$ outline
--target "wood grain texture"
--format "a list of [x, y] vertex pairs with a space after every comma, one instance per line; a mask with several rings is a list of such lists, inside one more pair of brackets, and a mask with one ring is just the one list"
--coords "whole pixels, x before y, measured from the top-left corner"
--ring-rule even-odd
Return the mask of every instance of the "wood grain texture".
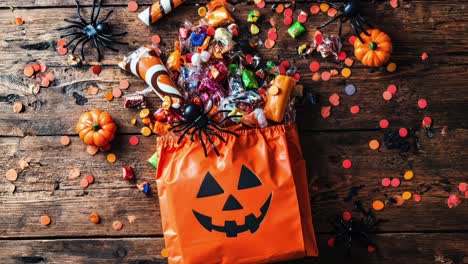
[[[159, 255], [164, 246], [163, 238], [98, 238], [93, 240], [87, 239], [21, 240], [14, 240], [0, 241], [0, 254], [7, 263], [140, 263], [157, 264], [168, 263]], [[407, 233], [399, 234], [379, 234], [373, 235], [380, 249], [374, 254], [367, 254], [364, 248], [356, 247], [351, 258], [346, 256], [340, 247], [330, 249], [326, 244], [328, 235], [318, 235], [320, 258], [312, 258], [290, 261], [283, 263], [344, 263], [355, 264], [378, 263], [384, 264], [405, 263], [423, 264], [432, 263], [466, 263], [468, 252], [466, 246], [467, 234], [457, 234], [451, 233], [441, 234]], [[327, 262], [319, 261], [326, 258]], [[404, 247], [399, 246], [404, 243]]]
[[[468, 181], [466, 160], [468, 136], [467, 99], [468, 17], [465, 1], [400, 1], [400, 8], [392, 9], [387, 1], [366, 2], [363, 14], [392, 37], [395, 49], [391, 59], [399, 65], [396, 73], [388, 73], [382, 68], [372, 73], [357, 62], [352, 68], [352, 76], [347, 79], [337, 76], [328, 82], [312, 82], [308, 64], [313, 60], [319, 60], [323, 69], [338, 69], [343, 66], [329, 58], [324, 60], [317, 54], [303, 60], [295, 54], [295, 46], [311, 40], [316, 27], [330, 18], [324, 14], [310, 17], [306, 25], [307, 33], [292, 42], [282, 22], [283, 16], [272, 12], [269, 8], [261, 9], [260, 38], [265, 39], [270, 17], [278, 24], [279, 40], [272, 50], [259, 49], [260, 57], [278, 62], [285, 59], [295, 63], [302, 75], [301, 83], [318, 97], [318, 104], [297, 107], [302, 146], [307, 163], [313, 216], [321, 257], [287, 263], [410, 263], [415, 264], [438, 263], [468, 263], [466, 242], [468, 238], [466, 200], [458, 207], [449, 209], [445, 202], [449, 194], [456, 194], [458, 182]], [[147, 138], [140, 136], [140, 145], [134, 148], [128, 144], [129, 135], [139, 135], [140, 124], [132, 127], [129, 120], [138, 116], [138, 110], [123, 109], [123, 98], [107, 102], [103, 98], [104, 91], [117, 86], [120, 80], [129, 79], [132, 87], [123, 93], [127, 94], [146, 88], [143, 82], [119, 69], [116, 65], [126, 53], [150, 43], [150, 35], [159, 34], [162, 38], [161, 49], [166, 53], [170, 52], [180, 24], [186, 19], [198, 19], [196, 1], [191, 0], [151, 27], [144, 26], [134, 13], [127, 12], [127, 0], [107, 0], [103, 13], [111, 9], [115, 11], [111, 22], [116, 32], [128, 31], [129, 47], [119, 47], [120, 53], [106, 52], [102, 72], [99, 76], [92, 74], [89, 66], [95, 64], [95, 54], [91, 51], [83, 68], [68, 67], [65, 57], [59, 57], [54, 48], [61, 33], [53, 29], [66, 25], [63, 18], [76, 18], [75, 0], [2, 0], [0, 5], [0, 258], [2, 263], [167, 263], [159, 254], [164, 246], [154, 178], [154, 168], [146, 161], [154, 151], [155, 136]], [[344, 201], [352, 187], [362, 186], [354, 199], [362, 201], [367, 208], [374, 199], [380, 199], [407, 191], [417, 191], [423, 183], [431, 185], [432, 189], [423, 195], [421, 204], [408, 200], [401, 208], [388, 204], [377, 216], [385, 220], [374, 235], [380, 251], [370, 255], [358, 247], [350, 259], [343, 252], [328, 248], [326, 244], [331, 232], [329, 218], [352, 208], [351, 202]], [[119, 131], [112, 150], [118, 157], [116, 164], [107, 163], [104, 152], [92, 157], [86, 154], [85, 147], [76, 135], [75, 124], [80, 114], [93, 108], [100, 108], [110, 112], [117, 121]], [[378, 139], [382, 145], [385, 131], [378, 128], [380, 118], [389, 118], [392, 130], [401, 127], [414, 128], [421, 147], [404, 154], [381, 146], [377, 152], [368, 148], [369, 139]], [[57, 78], [51, 88], [43, 88], [40, 94], [32, 95], [28, 85], [37, 81], [23, 77], [23, 66], [35, 61], [45, 61]], [[406, 169], [413, 169], [416, 175], [412, 181], [403, 181], [399, 188], [382, 188], [379, 181], [384, 177], [401, 177]], [[244, 33], [248, 29], [245, 20], [249, 11], [255, 8], [252, 2], [238, 0], [234, 15]], [[83, 176], [92, 173], [97, 181], [86, 189], [79, 187], [79, 179], [69, 180], [68, 175], [72, 168], [80, 168]], [[325, 119], [320, 118], [320, 107], [328, 104], [328, 97], [334, 93], [341, 94], [341, 105], [332, 109], [332, 117]], [[9, 194], [5, 171], [15, 167], [19, 172], [15, 193]], [[426, 138], [420, 126], [423, 116], [431, 116], [434, 121], [434, 138]], [[134, 166], [137, 182], [128, 182], [121, 179], [121, 168], [124, 164]], [[391, 102], [383, 101], [381, 94], [391, 82], [398, 86], [398, 92]], [[353, 97], [346, 96], [343, 91], [346, 83], [354, 83], [359, 91]], [[151, 183], [151, 194], [146, 196], [135, 187], [144, 180]], [[85, 106], [78, 106], [72, 96], [75, 91], [89, 99]], [[21, 100], [26, 112], [18, 114], [12, 112], [13, 100]], [[100, 214], [102, 222], [96, 226], [86, 219], [92, 211]], [[52, 223], [47, 227], [39, 225], [39, 217], [44, 214], [51, 215]], [[156, 109], [162, 102], [152, 94], [147, 102], [151, 109]], [[85, 91], [90, 84], [101, 88], [99, 95], [89, 96]], [[417, 109], [417, 101], [421, 97], [429, 101], [429, 107], [424, 110]], [[72, 143], [66, 147], [59, 144], [60, 135], [70, 135]], [[309, 10], [310, 1], [298, 1], [295, 17], [301, 9]], [[17, 162], [21, 159], [28, 159], [30, 167], [21, 172]], [[342, 159], [353, 160], [353, 167], [348, 171], [341, 167]], [[92, 0], [83, 0], [85, 18], [89, 16]], [[111, 228], [114, 220], [123, 221], [124, 227], [120, 232]], [[348, 108], [359, 104], [362, 112], [352, 116]], [[19, 15], [26, 23], [18, 27], [11, 22]], [[153, 0], [139, 0], [141, 12]], [[345, 39], [353, 33], [347, 23], [343, 32]], [[337, 32], [337, 24], [331, 24], [324, 33]], [[345, 40], [343, 50], [351, 55], [353, 49]], [[429, 53], [429, 61], [421, 62], [421, 52]], [[135, 216], [136, 220], [130, 224], [127, 216]], [[444, 126], [448, 127], [446, 135], [440, 135]]]

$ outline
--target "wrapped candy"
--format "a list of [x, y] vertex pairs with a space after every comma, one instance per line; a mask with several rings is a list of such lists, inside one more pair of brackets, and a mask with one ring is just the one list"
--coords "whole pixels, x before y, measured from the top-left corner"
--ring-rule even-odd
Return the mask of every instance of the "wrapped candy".
[[180, 45], [179, 41], [175, 41], [174, 45], [175, 49], [174, 50], [169, 56], [167, 59], [166, 64], [166, 68], [171, 71], [181, 72], [180, 71], [180, 69], [182, 61], [181, 54]]
[[342, 45], [340, 38], [341, 37], [335, 36], [325, 36], [327, 37], [323, 37], [323, 42], [317, 47], [317, 51], [320, 52], [323, 58], [333, 55], [337, 60], [338, 58], [338, 54], [340, 53]]
[[247, 126], [257, 128], [255, 127], [263, 128], [268, 126], [268, 122], [266, 118], [263, 110], [259, 108], [258, 108], [253, 111], [242, 118], [241, 122], [245, 125]]
[[273, 83], [267, 92], [267, 97], [265, 107], [264, 109], [266, 118], [272, 121], [277, 122], [282, 122], [286, 108], [288, 105], [290, 95], [293, 89], [296, 82], [294, 78], [289, 76], [283, 75], [277, 75], [274, 80]]
[[248, 16], [247, 21], [251, 23], [256, 23], [260, 17], [260, 12], [257, 10], [253, 10], [249, 12]]
[[191, 32], [190, 38], [191, 44], [195, 47], [202, 46], [207, 35], [207, 32], [205, 27], [201, 26], [197, 27]]
[[295, 39], [296, 38], [305, 32], [305, 27], [298, 21], [295, 22], [295, 23], [291, 25], [291, 26], [288, 30], [288, 34], [293, 38]]
[[149, 86], [164, 102], [169, 103], [170, 106], [176, 109], [180, 108], [184, 100], [183, 96], [174, 83], [169, 75], [167, 70], [161, 60], [157, 55], [154, 49], [142, 47], [133, 52], [121, 62], [118, 64], [121, 68], [126, 70], [143, 79]]
[[232, 16], [228, 10], [227, 11], [226, 7], [223, 6], [216, 9], [209, 13], [208, 13], [206, 17], [202, 19], [202, 23], [203, 22], [210, 26], [217, 27], [221, 25], [234, 22], [234, 20]]
[[208, 73], [208, 77], [214, 81], [219, 82], [221, 82], [226, 78], [227, 74], [227, 69], [226, 65], [222, 62], [219, 62], [218, 64], [210, 66], [210, 70]]
[[209, 12], [211, 12], [220, 7], [223, 7], [228, 5], [228, 2], [225, 0], [211, 0], [206, 6]]
[[148, 26], [160, 19], [170, 12], [175, 8], [181, 5], [185, 0], [157, 0], [157, 1], [138, 15], [138, 18], [141, 20]]
[[250, 89], [258, 89], [258, 84], [252, 71], [245, 69], [242, 72], [242, 80], [245, 88]]

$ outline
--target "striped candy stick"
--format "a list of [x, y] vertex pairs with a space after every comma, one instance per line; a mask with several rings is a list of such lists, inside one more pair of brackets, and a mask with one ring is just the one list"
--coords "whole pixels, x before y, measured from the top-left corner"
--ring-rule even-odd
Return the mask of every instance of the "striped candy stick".
[[182, 4], [185, 0], [159, 0], [138, 15], [139, 19], [141, 20], [148, 26], [155, 22], [170, 12], [174, 9]]
[[133, 52], [118, 65], [123, 69], [124, 69], [143, 79], [156, 93], [163, 101], [168, 97], [171, 99], [171, 106], [176, 109], [180, 108], [184, 100], [181, 93], [170, 77], [166, 68], [154, 49], [142, 47]]

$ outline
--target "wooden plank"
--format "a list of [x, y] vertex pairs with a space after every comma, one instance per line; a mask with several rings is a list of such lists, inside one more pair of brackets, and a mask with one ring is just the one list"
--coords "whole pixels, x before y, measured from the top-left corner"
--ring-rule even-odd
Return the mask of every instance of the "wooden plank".
[[[132, 147], [127, 143], [129, 136], [120, 136], [115, 140], [113, 151], [119, 157], [115, 164], [108, 164], [103, 153], [93, 157], [85, 154], [85, 147], [77, 137], [72, 137], [72, 144], [66, 147], [60, 146], [59, 137], [28, 137], [22, 138], [2, 138], [0, 148], [0, 175], [4, 175], [8, 168], [18, 168], [17, 162], [21, 159], [29, 159], [31, 167], [19, 173], [16, 192], [10, 195], [7, 191], [8, 184], [5, 178], [1, 177], [0, 203], [2, 207], [0, 214], [0, 237], [110, 236], [161, 235], [160, 217], [154, 181], [154, 169], [146, 160], [153, 154], [155, 137], [141, 138], [140, 146]], [[451, 181], [452, 193], [456, 193], [457, 183], [468, 180], [463, 172], [468, 169], [465, 161], [466, 153], [464, 146], [468, 136], [467, 130], [450, 130], [447, 136], [435, 135], [434, 139], [428, 139], [419, 133], [422, 148], [418, 153], [400, 155], [397, 150], [386, 150], [384, 146], [378, 152], [372, 152], [367, 146], [369, 140], [374, 138], [382, 140], [382, 133], [374, 131], [362, 132], [311, 133], [302, 135], [303, 148], [309, 171], [311, 197], [315, 229], [320, 232], [330, 231], [329, 218], [352, 208], [351, 203], [343, 201], [352, 186], [365, 185], [355, 198], [361, 200], [367, 208], [374, 199], [384, 199], [383, 193], [390, 195], [400, 194], [404, 191], [416, 191], [419, 185], [425, 183], [436, 183], [446, 178]], [[468, 219], [468, 211], [462, 206], [450, 210], [446, 204], [448, 193], [440, 185], [424, 195], [421, 203], [409, 201], [401, 207], [389, 206], [377, 215], [389, 221], [381, 225], [380, 232], [392, 231], [457, 230], [467, 230], [467, 225], [459, 219]], [[121, 179], [121, 166], [133, 165], [139, 182], [150, 181], [153, 193], [147, 197], [137, 190], [135, 184]], [[402, 183], [400, 188], [379, 188], [382, 177], [399, 177], [409, 168], [413, 169], [416, 175], [412, 181]], [[81, 169], [82, 175], [93, 174], [97, 181], [84, 191], [79, 185], [79, 179], [68, 180], [69, 171], [74, 167]], [[102, 215], [103, 223], [95, 226], [86, 219], [92, 211]], [[41, 227], [37, 219], [43, 214], [52, 215], [53, 223], [48, 227]], [[124, 221], [125, 227], [121, 232], [113, 231], [110, 224], [115, 220]], [[341, 163], [344, 158], [351, 158], [354, 164], [351, 170], [343, 170]], [[138, 217], [135, 223], [129, 224], [127, 218], [129, 214]]]
[[[19, 263], [107, 263], [111, 262], [130, 263], [168, 263], [159, 255], [165, 243], [162, 238], [129, 238], [109, 239], [99, 238], [97, 239], [62, 239], [46, 240], [42, 239], [32, 240], [8, 240], [0, 241], [0, 254], [4, 261]], [[364, 248], [356, 247], [352, 257], [348, 257], [345, 252], [339, 248], [330, 248], [326, 245], [328, 236], [324, 234], [318, 236], [318, 241], [320, 257], [289, 261], [283, 263], [353, 263], [366, 264], [377, 263], [382, 264], [405, 263], [421, 264], [434, 263], [449, 263], [448, 261], [455, 263], [466, 263], [467, 250], [466, 245], [468, 234], [462, 233], [437, 233], [433, 234], [413, 233], [404, 233], [400, 234], [375, 234], [375, 238], [380, 250], [372, 254], [367, 254]]]
[[[431, 65], [449, 64], [466, 64], [466, 49], [468, 39], [460, 37], [467, 29], [468, 16], [459, 2], [439, 2], [428, 4], [421, 2], [411, 2], [408, 8], [391, 9], [386, 2], [371, 5], [366, 8], [370, 20], [379, 25], [392, 36], [395, 46], [393, 58], [399, 65], [417, 65], [421, 64], [419, 57], [423, 51], [429, 53]], [[76, 18], [76, 11], [72, 8], [49, 8], [45, 9], [19, 9], [12, 12], [6, 9], [0, 11], [0, 32], [10, 32], [0, 43], [0, 54], [3, 59], [2, 69], [7, 70], [14, 64], [24, 64], [34, 59], [47, 61], [49, 65], [66, 65], [66, 59], [57, 55], [55, 51], [55, 44], [61, 33], [52, 29], [67, 25], [63, 18]], [[119, 47], [121, 52], [117, 54], [107, 51], [103, 64], [115, 65], [126, 53], [146, 44], [150, 44], [150, 36], [156, 32], [162, 36], [162, 47], [164, 51], [170, 51], [173, 47], [173, 42], [177, 36], [177, 27], [191, 15], [193, 21], [198, 18], [197, 7], [188, 5], [181, 7], [151, 27], [146, 27], [137, 17], [137, 13], [130, 13], [122, 6], [111, 8], [115, 11], [110, 21], [116, 32], [126, 31], [130, 32], [125, 39], [131, 44], [127, 47]], [[276, 22], [280, 37], [277, 45], [272, 49], [268, 50], [264, 48], [260, 49], [261, 57], [265, 59], [288, 59], [295, 58], [308, 66], [310, 60], [300, 59], [296, 54], [295, 47], [313, 38], [315, 27], [330, 18], [322, 14], [318, 16], [312, 16], [305, 25], [308, 31], [291, 45], [291, 39], [286, 32], [286, 27], [281, 23], [283, 18], [282, 14], [275, 14], [269, 9], [262, 9], [263, 19], [258, 23], [262, 31], [260, 37], [265, 40], [269, 23], [269, 18], [273, 18]], [[243, 3], [236, 5], [236, 11], [233, 15], [241, 26], [242, 32], [248, 32], [247, 25], [243, 22], [253, 7]], [[27, 22], [19, 28], [10, 22], [17, 16], [22, 16]], [[332, 24], [323, 31], [330, 34], [337, 34], [337, 24]], [[342, 34], [346, 38], [353, 34], [349, 25], [344, 25]], [[324, 67], [338, 67], [337, 63], [331, 59], [322, 63]], [[351, 54], [353, 48], [345, 41], [344, 50]], [[296, 13], [300, 9], [308, 9], [310, 4], [298, 4]], [[445, 17], [456, 17], [457, 20], [447, 21]], [[94, 51], [87, 58], [94, 61]], [[84, 10], [84, 17], [89, 16], [89, 10]], [[48, 19], [51, 14], [55, 15], [53, 20]], [[319, 58], [316, 53], [313, 58]], [[425, 47], [420, 47], [423, 42]]]

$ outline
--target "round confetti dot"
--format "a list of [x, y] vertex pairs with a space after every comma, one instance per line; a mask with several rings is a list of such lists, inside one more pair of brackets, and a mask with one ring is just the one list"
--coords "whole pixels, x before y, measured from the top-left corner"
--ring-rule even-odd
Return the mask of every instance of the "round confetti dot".
[[422, 52], [421, 59], [421, 60], [425, 61], [426, 60], [430, 57], [428, 55], [425, 51], [423, 54]]
[[120, 83], [120, 89], [124, 89], [124, 90], [129, 88], [130, 84], [128, 80], [121, 80]]
[[131, 12], [136, 12], [138, 9], [138, 3], [135, 1], [129, 1], [128, 4], [128, 10]]
[[15, 20], [15, 24], [18, 26], [23, 24], [24, 22], [23, 18], [21, 17], [16, 17]]
[[391, 186], [396, 188], [397, 187], [399, 186], [401, 182], [400, 181], [398, 178], [393, 178], [391, 181]]
[[405, 128], [401, 128], [400, 127], [399, 132], [400, 137], [404, 138], [405, 137], [408, 135], [408, 130]]
[[350, 67], [354, 64], [354, 60], [348, 57], [344, 60], [346, 66]]
[[310, 63], [309, 68], [311, 71], [312, 72], [317, 72], [320, 68], [320, 63], [316, 61], [314, 61]]
[[114, 163], [115, 162], [117, 158], [115, 154], [111, 153], [110, 152], [107, 156], [107, 161], [111, 163]]
[[57, 53], [62, 56], [66, 55], [68, 53], [68, 49], [62, 46], [59, 46], [57, 49]]
[[384, 204], [383, 202], [379, 200], [375, 200], [374, 202], [373, 200], [372, 206], [374, 210], [379, 211], [383, 209], [384, 208]]
[[294, 73], [293, 77], [296, 81], [300, 81], [301, 77], [300, 73], [299, 72], [295, 72], [297, 73]]
[[464, 195], [465, 198], [468, 198], [468, 191], [466, 191]]
[[85, 180], [90, 184], [94, 183], [94, 177], [91, 175], [87, 175], [86, 177], [85, 175]]
[[413, 200], [416, 202], [420, 202], [421, 200], [421, 195], [419, 194], [413, 194]]
[[340, 103], [340, 96], [336, 93], [332, 94], [329, 98], [329, 102], [334, 106], [338, 106]]
[[151, 38], [151, 42], [156, 45], [160, 43], [161, 41], [161, 39], [159, 35], [153, 35]]
[[99, 75], [101, 73], [102, 69], [100, 65], [94, 65], [91, 69], [94, 74]]
[[392, 181], [388, 178], [383, 178], [381, 182], [382, 186], [386, 187], [390, 186], [391, 182]]
[[347, 221], [351, 220], [352, 216], [351, 213], [346, 211], [346, 213], [345, 211], [342, 215], [343, 220]]
[[387, 91], [391, 93], [391, 94], [395, 94], [397, 92], [397, 88], [396, 85], [392, 84], [391, 84], [387, 87]]
[[274, 47], [276, 43], [274, 40], [268, 39], [265, 41], [265, 48], [270, 49]]
[[385, 119], [381, 119], [383, 120], [380, 120], [379, 124], [380, 128], [385, 129], [389, 127], [389, 121]]
[[331, 114], [331, 107], [329, 106], [325, 106], [321, 108], [321, 116], [324, 118], [328, 118]]
[[390, 101], [391, 100], [393, 96], [391, 95], [393, 94], [388, 91], [384, 91], [382, 95], [383, 99], [387, 101]]
[[351, 160], [347, 159], [343, 161], [342, 164], [343, 168], [348, 169], [350, 169], [352, 167], [352, 163]]
[[141, 130], [141, 134], [146, 137], [150, 136], [151, 134], [152, 133], [150, 128], [145, 126], [146, 127], [142, 127]]
[[112, 101], [114, 97], [114, 96], [112, 91], [108, 91], [104, 93], [104, 97], [106, 101]]
[[275, 41], [277, 40], [278, 36], [278, 34], [274, 31], [272, 31], [268, 33], [268, 39]]
[[266, 2], [262, 0], [263, 1], [261, 1], [257, 3], [257, 7], [261, 8], [265, 8], [266, 4]]
[[372, 253], [375, 252], [375, 247], [371, 245], [368, 245], [367, 249], [368, 253]]
[[114, 221], [112, 224], [113, 229], [117, 231], [121, 230], [123, 227], [123, 226], [122, 222], [118, 221]]
[[44, 215], [40, 217], [40, 224], [43, 225], [49, 225], [51, 222], [51, 220], [50, 216], [46, 215]]
[[360, 112], [360, 107], [356, 105], [355, 106], [351, 106], [350, 111], [352, 114], [356, 114]]
[[145, 108], [141, 110], [139, 114], [140, 118], [144, 118], [149, 116], [150, 112], [151, 111], [147, 108]]
[[347, 77], [351, 76], [351, 70], [348, 68], [346, 67], [341, 70], [341, 75], [346, 78], [349, 78]]
[[431, 118], [426, 116], [426, 117], [423, 118], [423, 123], [422, 121], [423, 126], [431, 126], [432, 124], [432, 120]]
[[352, 45], [354, 45], [355, 40], [356, 42], [357, 37], [353, 35], [349, 37], [348, 42]]
[[460, 192], [464, 192], [468, 191], [468, 184], [464, 182], [463, 182], [459, 184], [458, 188]]
[[165, 248], [161, 250], [161, 256], [164, 258], [168, 258], [169, 254], [168, 250]]
[[346, 52], [342, 51], [338, 54], [338, 60], [343, 61], [347, 58], [347, 56]]
[[61, 135], [60, 140], [61, 145], [66, 146], [68, 146], [70, 143], [71, 142], [70, 137], [66, 136], [62, 136]]
[[275, 9], [275, 12], [279, 14], [279, 13], [283, 13], [284, 9], [285, 9], [283, 4], [278, 4]]
[[327, 15], [331, 17], [334, 17], [337, 13], [338, 11], [334, 8], [329, 8], [328, 12], [327, 10]]
[[325, 71], [321, 73], [321, 79], [324, 81], [329, 81], [331, 77], [331, 73], [327, 71]]
[[95, 146], [89, 145], [88, 145], [86, 149], [87, 153], [90, 155], [94, 156], [99, 150], [99, 148]]
[[333, 248], [335, 245], [336, 239], [334, 238], [329, 238], [327, 242], [328, 246], [328, 247]]
[[284, 10], [283, 15], [286, 17], [292, 17], [293, 13], [293, 10], [290, 8], [288, 8]]
[[408, 200], [411, 199], [412, 195], [412, 193], [408, 191], [404, 191], [406, 192], [403, 192], [402, 196], [404, 200]]
[[394, 205], [399, 206], [403, 205], [405, 201], [401, 195], [394, 195], [393, 197], [392, 195], [392, 199], [395, 201]]
[[18, 177], [18, 175], [15, 169], [10, 169], [6, 172], [6, 176], [5, 174], [7, 180], [11, 182], [16, 181]]
[[320, 11], [320, 7], [317, 5], [312, 5], [310, 9], [310, 12], [314, 15], [318, 14]]
[[408, 172], [407, 170], [404, 174], [404, 179], [407, 180], [411, 180], [414, 176], [414, 172], [410, 170]]
[[67, 40], [65, 39], [59, 39], [57, 42], [57, 47], [62, 47], [66, 45], [67, 44]]
[[122, 96], [122, 90], [121, 92], [120, 88], [113, 88], [112, 90], [112, 94], [114, 98], [118, 98]]
[[87, 178], [84, 178], [80, 180], [80, 186], [83, 188], [87, 188], [89, 186], [89, 182], [85, 179]]
[[356, 90], [356, 88], [354, 84], [347, 84], [345, 87], [345, 94], [349, 96], [351, 96], [355, 94]]
[[139, 144], [139, 138], [136, 136], [131, 136], [129, 140], [130, 145], [135, 146]]
[[307, 16], [303, 14], [302, 14], [298, 16], [297, 20], [301, 23], [304, 23], [302, 24], [306, 23], [307, 19]]
[[418, 102], [418, 107], [421, 109], [425, 109], [427, 106], [427, 101], [424, 99], [419, 99]]
[[286, 26], [290, 26], [291, 25], [293, 21], [292, 17], [285, 17], [283, 21]]
[[379, 149], [380, 145], [379, 141], [377, 140], [371, 140], [369, 143], [369, 148], [373, 150], [375, 150]]
[[388, 72], [392, 72], [396, 71], [397, 67], [398, 66], [394, 63], [389, 63], [387, 66], [387, 70]]
[[330, 7], [329, 5], [325, 3], [321, 3], [320, 6], [321, 13], [322, 12], [326, 12], [328, 11]]
[[316, 81], [320, 81], [321, 77], [321, 74], [317, 72], [315, 72], [312, 76], [312, 80], [318, 82]]

